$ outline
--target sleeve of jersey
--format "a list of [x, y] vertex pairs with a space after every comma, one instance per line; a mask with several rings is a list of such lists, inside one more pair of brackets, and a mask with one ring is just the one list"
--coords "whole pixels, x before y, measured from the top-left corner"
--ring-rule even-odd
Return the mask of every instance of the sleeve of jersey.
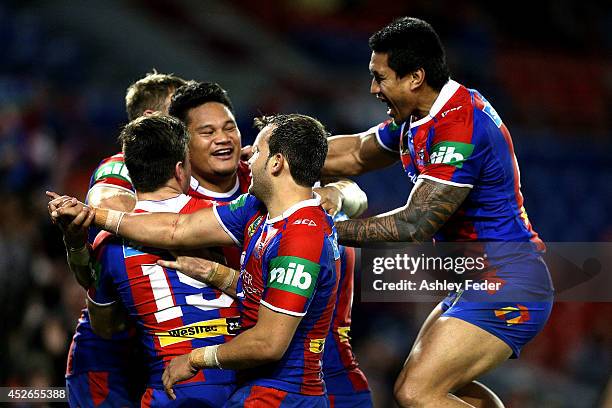
[[301, 226], [281, 237], [277, 256], [268, 262], [268, 276], [262, 297], [261, 304], [274, 311], [298, 317], [304, 316], [313, 299], [321, 269], [320, 260], [325, 239], [322, 233], [305, 236], [304, 232], [308, 233], [309, 226]]
[[243, 246], [244, 230], [248, 221], [258, 210], [260, 203], [255, 197], [249, 194], [243, 194], [231, 202], [227, 205], [216, 205], [212, 208], [219, 223], [226, 232], [238, 246]]
[[383, 147], [384, 149], [394, 153], [400, 153], [400, 147], [401, 131], [404, 125], [396, 125], [392, 120], [388, 120], [383, 122], [367, 131], [366, 133], [374, 132], [379, 145]]
[[111, 160], [104, 160], [95, 170], [91, 177], [89, 189], [100, 186], [109, 186], [128, 190], [132, 192], [135, 191], [125, 163], [121, 160], [109, 159]]
[[[96, 279], [94, 285], [88, 290], [87, 294], [90, 301], [99, 306], [107, 306], [112, 304], [118, 300], [118, 294], [115, 287], [112, 274], [112, 268], [117, 259], [112, 254], [113, 250], [113, 246], [106, 245], [102, 244], [94, 250], [94, 259], [91, 264], [96, 274]], [[123, 262], [123, 257], [119, 260]]]
[[453, 118], [450, 114], [448, 119], [436, 126], [435, 131], [428, 141], [427, 148], [429, 157], [419, 177], [459, 187], [473, 187], [479, 177], [485, 153], [483, 143], [479, 143], [477, 138], [473, 133], [473, 126], [470, 120], [458, 115]]

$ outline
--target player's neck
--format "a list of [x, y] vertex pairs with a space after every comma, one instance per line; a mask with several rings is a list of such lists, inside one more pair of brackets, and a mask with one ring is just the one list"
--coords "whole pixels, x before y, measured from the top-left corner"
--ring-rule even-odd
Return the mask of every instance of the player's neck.
[[212, 191], [218, 193], [226, 193], [230, 191], [235, 187], [237, 180], [237, 176], [236, 172], [235, 172], [227, 176], [210, 176], [205, 178], [192, 172], [192, 175], [198, 182], [200, 186], [207, 190]]
[[300, 186], [291, 182], [290, 184], [284, 184], [276, 187], [269, 200], [265, 203], [270, 219], [275, 218], [283, 214], [288, 209], [299, 202], [314, 198], [313, 197], [312, 188]]
[[166, 185], [156, 190], [151, 192], [142, 192], [138, 191], [136, 192], [138, 201], [160, 201], [168, 199], [173, 198], [183, 193], [179, 187], [172, 185]]
[[440, 92], [433, 89], [429, 86], [425, 85], [422, 89], [419, 96], [417, 105], [415, 110], [413, 114], [418, 120], [428, 115]]

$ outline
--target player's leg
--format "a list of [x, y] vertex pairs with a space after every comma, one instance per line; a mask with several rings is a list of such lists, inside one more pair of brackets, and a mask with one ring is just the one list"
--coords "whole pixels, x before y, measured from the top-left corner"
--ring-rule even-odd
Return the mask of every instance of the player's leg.
[[402, 407], [472, 407], [451, 393], [508, 359], [512, 354], [512, 350], [506, 343], [490, 333], [468, 322], [455, 318], [442, 316], [435, 320], [415, 344], [396, 382], [394, 392], [398, 404]]
[[473, 381], [452, 393], [463, 401], [477, 408], [504, 408], [505, 406], [499, 397], [490, 389], [483, 384], [477, 381]]
[[[504, 408], [504, 405], [498, 396], [491, 390], [483, 384], [477, 381], [472, 381], [454, 392], [453, 394], [469, 404], [476, 408]], [[438, 304], [430, 313], [421, 327], [414, 343], [415, 346], [437, 319], [442, 315], [449, 305], [443, 301]]]

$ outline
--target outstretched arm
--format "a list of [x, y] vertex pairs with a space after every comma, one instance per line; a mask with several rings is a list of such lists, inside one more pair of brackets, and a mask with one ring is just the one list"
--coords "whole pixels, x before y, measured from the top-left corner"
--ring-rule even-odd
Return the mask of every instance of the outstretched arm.
[[[206, 208], [190, 214], [160, 213], [128, 213], [98, 208], [92, 208], [95, 212], [94, 223], [97, 227], [122, 236], [130, 240], [144, 245], [167, 249], [191, 249], [206, 246], [222, 246], [235, 244], [217, 220], [211, 208]], [[87, 206], [73, 198], [69, 197], [53, 204], [53, 211], [50, 204], [51, 217], [55, 219], [70, 220], [77, 216], [82, 209]]]
[[470, 191], [470, 187], [458, 187], [433, 181], [428, 179], [419, 179], [413, 189], [406, 205], [391, 212], [370, 218], [337, 222], [336, 227], [341, 244], [349, 246], [360, 246], [365, 243], [372, 242], [404, 242], [408, 241], [421, 242], [430, 241], [434, 235], [446, 222], [464, 201]]
[[399, 154], [386, 150], [377, 142], [375, 131], [371, 130], [360, 134], [350, 135], [342, 135], [334, 136], [328, 139], [328, 154], [322, 172], [322, 176], [354, 176], [363, 174], [370, 171], [386, 167], [394, 163], [399, 160]]

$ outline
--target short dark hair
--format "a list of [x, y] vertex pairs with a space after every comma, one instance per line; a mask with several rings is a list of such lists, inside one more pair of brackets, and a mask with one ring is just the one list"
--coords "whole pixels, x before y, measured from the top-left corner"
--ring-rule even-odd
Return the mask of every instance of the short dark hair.
[[128, 87], [126, 95], [126, 108], [128, 119], [131, 121], [142, 115], [147, 110], [162, 111], [168, 95], [180, 87], [187, 83], [185, 80], [172, 74], [161, 74], [154, 71], [149, 73], [143, 78], [135, 82]]
[[269, 125], [273, 126], [269, 140], [269, 158], [278, 153], [282, 154], [288, 162], [291, 175], [296, 183], [302, 186], [311, 187], [319, 180], [328, 149], [327, 139], [328, 133], [319, 121], [309, 116], [298, 114], [280, 114], [282, 115], [264, 116], [255, 119], [254, 126], [260, 130]]
[[189, 110], [209, 102], [217, 102], [224, 105], [234, 114], [233, 106], [226, 90], [216, 83], [206, 82], [190, 82], [176, 90], [172, 98], [169, 110], [169, 114], [177, 118], [186, 123]]
[[152, 192], [164, 185], [167, 181], [173, 177], [176, 163], [180, 161], [185, 161], [188, 153], [189, 136], [184, 124], [177, 119], [168, 115], [155, 114], [137, 118], [126, 125], [119, 136], [119, 141], [123, 147], [125, 162], [133, 184], [136, 190], [142, 192]]
[[439, 91], [449, 79], [450, 75], [446, 60], [445, 52], [438, 35], [430, 24], [423, 20], [412, 17], [402, 17], [394, 21], [371, 36], [369, 40], [369, 45], [373, 52], [388, 53], [388, 65], [400, 78], [421, 68], [425, 71], [425, 79], [428, 85]]

